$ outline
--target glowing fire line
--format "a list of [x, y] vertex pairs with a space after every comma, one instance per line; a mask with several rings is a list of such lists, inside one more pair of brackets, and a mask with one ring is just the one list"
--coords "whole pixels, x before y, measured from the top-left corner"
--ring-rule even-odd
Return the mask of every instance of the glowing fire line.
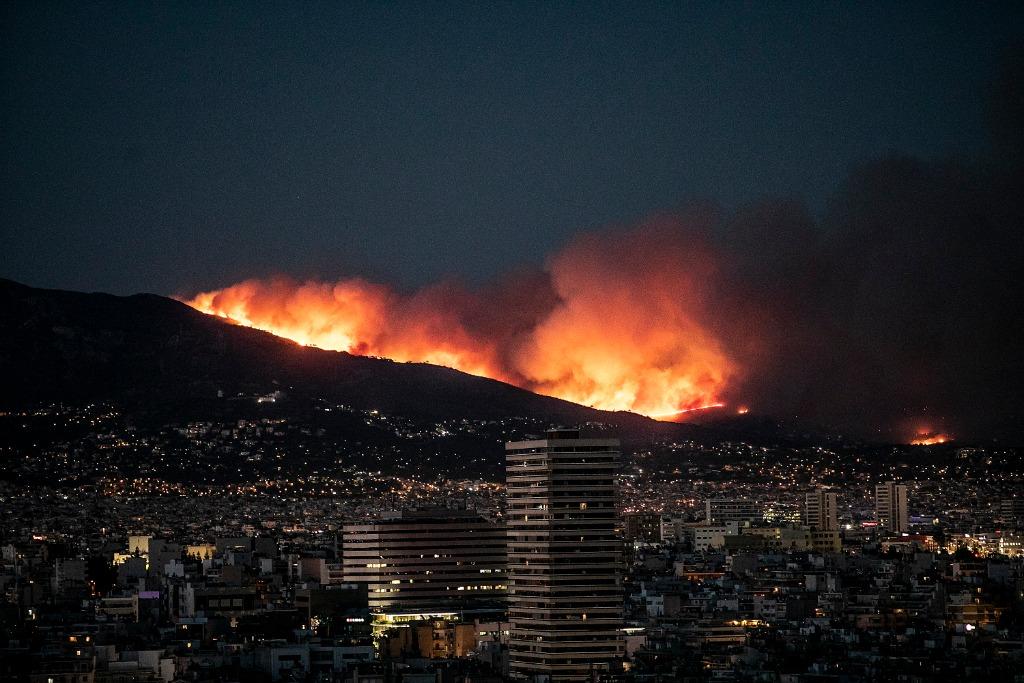
[[360, 278], [301, 282], [285, 278], [243, 281], [225, 288], [182, 298], [192, 308], [310, 346], [407, 362], [426, 362], [501, 381], [541, 394], [608, 411], [629, 411], [665, 420], [681, 420], [694, 413], [724, 407], [721, 397], [739, 370], [714, 333], [705, 292], [714, 276], [713, 257], [697, 245], [681, 238], [677, 225], [649, 225], [628, 231], [591, 234], [580, 237], [550, 259], [545, 272], [506, 277], [477, 292], [444, 281], [407, 294]]
[[[233, 316], [223, 311], [207, 310], [205, 306], [197, 305], [197, 299], [188, 303], [202, 312], [224, 320], [232, 324], [258, 329], [289, 339], [305, 347], [349, 352], [355, 355], [364, 355], [355, 353], [350, 342], [339, 345], [324, 345], [314, 342], [302, 335], [289, 335], [273, 328], [254, 324], [243, 315]], [[677, 421], [674, 419], [703, 411], [727, 407], [724, 402], [716, 402], [667, 412], [646, 412], [622, 406], [609, 406], [599, 401], [588, 403], [585, 398], [569, 395], [562, 395], [552, 392], [537, 391], [537, 393], [548, 395], [604, 410], [626, 410], [640, 413], [657, 420], [666, 421]], [[456, 354], [441, 351], [428, 353], [421, 359], [406, 361], [394, 358], [400, 362], [419, 362], [451, 368], [476, 376], [493, 378], [507, 381], [484, 367], [461, 362]], [[738, 410], [738, 414], [745, 414], [748, 409], [744, 406]], [[382, 358], [386, 356], [371, 356]]]
[[717, 402], [715, 403], [698, 406], [665, 413], [653, 414], [648, 416], [657, 419], [667, 419], [673, 417], [706, 410], [726, 407], [725, 403]]
[[944, 444], [953, 440], [952, 437], [946, 434], [920, 434], [909, 443], [916, 446], [924, 446]]

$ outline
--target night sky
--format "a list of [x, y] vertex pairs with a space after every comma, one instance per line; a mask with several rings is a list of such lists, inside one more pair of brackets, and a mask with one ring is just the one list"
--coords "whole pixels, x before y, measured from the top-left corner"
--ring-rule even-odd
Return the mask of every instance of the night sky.
[[853, 169], [891, 152], [932, 160], [978, 158], [990, 144], [986, 98], [1022, 26], [1020, 3], [705, 3], [624, 5], [576, 4], [433, 4], [187, 3], [8, 3], [2, 9], [0, 275], [38, 286], [116, 292], [188, 293], [254, 276], [334, 277], [361, 275], [409, 289], [451, 274], [478, 284], [517, 264], [537, 264], [581, 230], [632, 221], [696, 201], [712, 203], [728, 215], [766, 197], [789, 197], [822, 216]]

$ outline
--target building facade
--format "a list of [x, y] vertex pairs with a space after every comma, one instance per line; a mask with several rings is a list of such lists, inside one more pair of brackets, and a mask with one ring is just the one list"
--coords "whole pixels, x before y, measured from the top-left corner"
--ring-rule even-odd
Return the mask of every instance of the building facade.
[[634, 542], [655, 543], [661, 541], [661, 513], [645, 512], [633, 512], [623, 516], [624, 539], [628, 543]]
[[345, 582], [366, 584], [370, 610], [376, 613], [396, 613], [434, 615], [503, 605], [506, 595], [506, 547], [504, 526], [490, 521], [471, 511], [449, 510], [388, 512], [376, 519], [347, 524], [343, 527], [342, 568]]
[[907, 493], [907, 485], [894, 482], [886, 482], [875, 485], [875, 502], [876, 516], [880, 526], [893, 533], [906, 533], [909, 529], [909, 523]]
[[508, 555], [509, 572], [510, 669], [513, 678], [554, 683], [589, 680], [624, 655], [621, 631], [623, 620], [622, 541], [616, 532], [616, 475], [620, 457], [618, 440], [581, 438], [578, 431], [556, 430], [543, 439], [506, 443]]
[[837, 494], [820, 488], [806, 494], [805, 503], [805, 523], [813, 530], [822, 531], [838, 530]]
[[760, 501], [745, 499], [712, 498], [705, 501], [705, 523], [710, 524], [720, 524], [730, 522], [747, 523], [760, 522], [763, 518], [763, 506]]

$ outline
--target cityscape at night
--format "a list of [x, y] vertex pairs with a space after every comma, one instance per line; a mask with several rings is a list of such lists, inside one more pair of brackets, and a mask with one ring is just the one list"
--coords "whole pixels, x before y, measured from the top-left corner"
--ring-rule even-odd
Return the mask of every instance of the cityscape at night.
[[1024, 680], [1024, 6], [1010, 2], [814, 3], [29, 2], [13, 0], [0, 9], [0, 682], [25, 683], [914, 683]]

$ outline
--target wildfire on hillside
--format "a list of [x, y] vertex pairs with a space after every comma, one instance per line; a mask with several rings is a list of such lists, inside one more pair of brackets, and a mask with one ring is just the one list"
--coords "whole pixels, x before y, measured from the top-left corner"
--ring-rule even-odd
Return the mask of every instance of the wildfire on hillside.
[[952, 437], [943, 433], [934, 433], [927, 431], [921, 431], [910, 441], [910, 445], [925, 446], [943, 444], [952, 441]]
[[672, 238], [671, 231], [648, 225], [628, 231], [589, 234], [578, 239], [552, 258], [544, 272], [513, 275], [496, 286], [474, 292], [449, 281], [404, 295], [387, 286], [356, 278], [330, 282], [285, 279], [248, 280], [186, 299], [196, 309], [309, 345], [402, 361], [433, 363], [500, 380], [529, 390], [606, 410], [627, 410], [666, 420], [682, 420], [694, 412], [721, 406], [723, 393], [738, 369], [708, 326], [705, 296], [715, 264], [705, 250]]

